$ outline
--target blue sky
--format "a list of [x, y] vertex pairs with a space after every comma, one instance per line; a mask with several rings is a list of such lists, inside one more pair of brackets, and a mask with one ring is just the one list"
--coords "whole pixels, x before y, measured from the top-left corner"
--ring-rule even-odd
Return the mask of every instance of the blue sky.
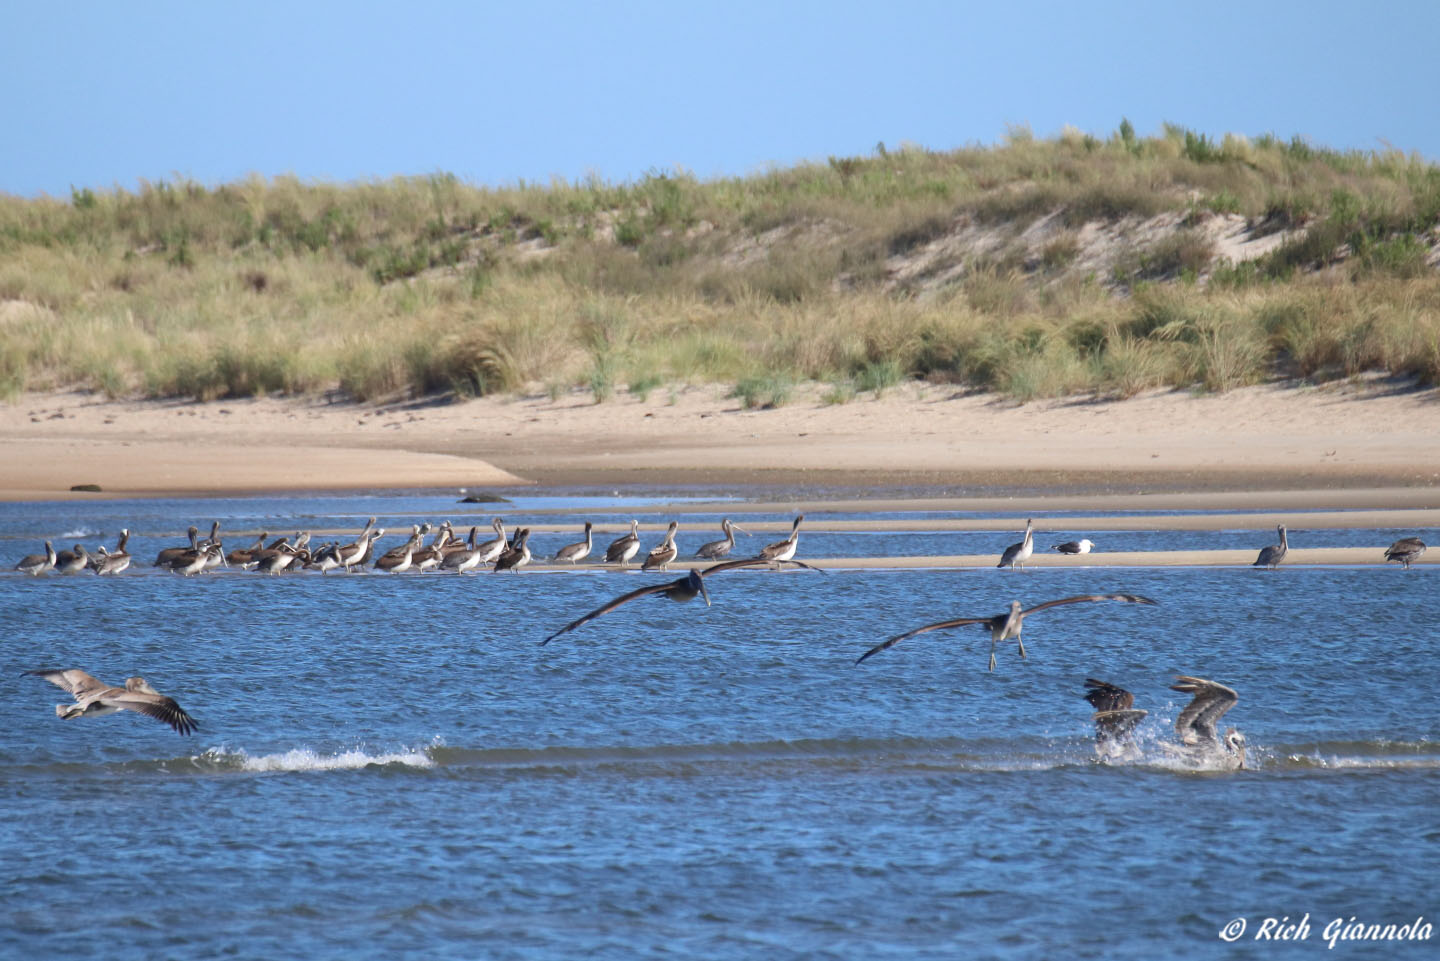
[[1369, 150], [1392, 146], [1440, 160], [1440, 83], [1433, 68], [1440, 4], [1406, 0], [1368, 8], [1352, 1], [1088, 3], [796, 2], [460, 3], [274, 2], [7, 4], [0, 33], [0, 193], [68, 195], [72, 185], [105, 188], [182, 175], [213, 186], [254, 173], [339, 181], [450, 171], [477, 185], [598, 176], [617, 182], [678, 166], [704, 179], [912, 143], [935, 149], [998, 141], [1013, 124], [1050, 136], [1066, 124], [1104, 136], [1126, 115], [1143, 135], [1170, 121], [1208, 133], [1303, 135], [1319, 145]]

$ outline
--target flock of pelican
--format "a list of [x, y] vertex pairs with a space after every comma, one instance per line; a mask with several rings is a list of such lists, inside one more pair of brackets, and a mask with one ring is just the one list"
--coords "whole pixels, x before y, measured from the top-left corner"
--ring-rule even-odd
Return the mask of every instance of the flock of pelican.
[[[263, 532], [251, 547], [224, 551], [217, 520], [203, 541], [194, 525], [188, 529], [189, 543], [161, 549], [152, 565], [190, 576], [221, 565], [278, 573], [291, 569], [348, 570], [369, 566], [394, 573], [440, 569], [463, 573], [489, 563], [494, 571], [515, 570], [530, 562], [529, 528], [518, 528], [508, 540], [500, 517], [491, 522], [497, 537], [477, 543], [478, 527], [471, 527], [467, 540], [458, 539], [448, 521], [442, 523], [429, 545], [422, 544], [431, 525], [414, 525], [406, 542], [376, 556], [375, 543], [385, 532], [372, 516], [352, 543], [331, 542], [310, 551], [308, 533], [267, 543]], [[680, 603], [699, 597], [712, 604], [705, 579], [723, 572], [751, 568], [823, 570], [795, 559], [803, 515], [795, 517], [788, 537], [765, 547], [753, 557], [724, 561], [736, 545], [735, 531], [746, 532], [727, 518], [721, 521], [724, 538], [701, 545], [694, 557], [720, 561], [675, 580], [634, 589], [565, 624], [540, 642], [542, 646], [634, 600], [657, 595]], [[1208, 679], [1179, 675], [1171, 689], [1193, 696], [1174, 723], [1179, 744], [1164, 746], [1178, 756], [1209, 766], [1244, 768], [1246, 738], [1234, 727], [1219, 735], [1216, 722], [1239, 701], [1235, 690]], [[142, 677], [130, 677], [123, 688], [111, 686], [76, 668], [26, 671], [69, 691], [76, 703], [55, 706], [60, 719], [97, 716], [128, 710], [160, 720], [181, 734], [190, 734], [199, 726], [176, 701], [154, 690]], [[857, 665], [907, 639], [930, 632], [977, 625], [990, 632], [989, 670], [994, 671], [998, 644], [1014, 640], [1020, 657], [1027, 657], [1021, 634], [1026, 616], [1072, 604], [1107, 601], [1156, 606], [1157, 601], [1134, 593], [1072, 595], [1023, 608], [1019, 600], [997, 615], [952, 618], [914, 628], [876, 644], [857, 658]], [[1147, 711], [1134, 709], [1134, 695], [1107, 682], [1087, 677], [1085, 698], [1093, 706], [1097, 756], [1101, 761], [1130, 760], [1139, 756], [1132, 735]], [[15, 569], [36, 576], [52, 569], [68, 574], [91, 568], [98, 574], [117, 574], [130, 565], [125, 529], [113, 552], [102, 547], [92, 554], [81, 545], [58, 554], [46, 540], [46, 554], [23, 557]], [[675, 541], [679, 523], [671, 521], [662, 541], [646, 554], [640, 569], [664, 572], [680, 553]], [[632, 519], [629, 532], [609, 544], [603, 554], [606, 563], [626, 565], [640, 553], [638, 522]], [[998, 567], [1021, 570], [1034, 551], [1034, 524], [1027, 519], [1022, 540], [1004, 549]], [[560, 548], [552, 560], [576, 565], [594, 551], [593, 524], [584, 523], [585, 540]], [[1399, 561], [1406, 568], [1427, 549], [1417, 536], [1396, 541], [1385, 553], [1385, 561]], [[1279, 543], [1262, 548], [1253, 566], [1275, 568], [1289, 551], [1286, 527], [1278, 524]], [[1095, 543], [1086, 539], [1052, 546], [1063, 554], [1089, 553]]]

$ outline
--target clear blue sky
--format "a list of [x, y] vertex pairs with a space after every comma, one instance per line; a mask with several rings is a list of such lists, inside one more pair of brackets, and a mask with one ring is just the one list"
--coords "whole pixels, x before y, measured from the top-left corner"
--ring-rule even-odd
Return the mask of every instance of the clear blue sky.
[[1158, 0], [1154, 2], [773, 2], [681, 0], [600, 3], [508, 2], [104, 2], [8, 3], [0, 33], [0, 193], [68, 195], [71, 185], [105, 188], [180, 175], [213, 185], [255, 173], [338, 181], [449, 171], [480, 185], [599, 175], [616, 182], [679, 166], [705, 178], [910, 143], [938, 149], [998, 141], [1016, 123], [1048, 137], [1068, 124], [1103, 136], [1125, 116], [1145, 135], [1172, 121], [1211, 134], [1272, 132], [1338, 148], [1398, 148], [1440, 159], [1439, 3], [1405, 0], [1391, 3]]

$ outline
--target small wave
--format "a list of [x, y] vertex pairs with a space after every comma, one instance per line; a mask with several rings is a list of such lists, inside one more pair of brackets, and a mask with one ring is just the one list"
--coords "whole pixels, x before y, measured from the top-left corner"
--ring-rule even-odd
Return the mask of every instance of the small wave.
[[61, 540], [78, 539], [100, 535], [102, 531], [95, 529], [83, 528], [83, 527], [67, 531], [56, 535], [56, 539]]
[[358, 748], [330, 753], [319, 752], [309, 748], [297, 748], [273, 754], [252, 755], [242, 749], [220, 749], [210, 750], [192, 759], [197, 766], [214, 770], [230, 770], [257, 773], [356, 770], [374, 766], [400, 766], [424, 769], [434, 768], [435, 763], [428, 749], [403, 749], [399, 751], [383, 753], [371, 753]]

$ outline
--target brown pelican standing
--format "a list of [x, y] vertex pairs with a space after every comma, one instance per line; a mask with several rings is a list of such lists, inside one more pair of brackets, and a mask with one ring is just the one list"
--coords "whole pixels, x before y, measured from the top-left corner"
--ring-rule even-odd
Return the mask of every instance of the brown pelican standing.
[[62, 550], [57, 555], [56, 570], [63, 574], [72, 574], [84, 570], [89, 566], [90, 556], [86, 548], [80, 544], [75, 544], [73, 550]]
[[56, 713], [62, 720], [90, 716], [101, 716], [124, 710], [134, 711], [164, 722], [178, 733], [188, 735], [198, 728], [198, 724], [172, 698], [159, 694], [142, 677], [129, 677], [123, 689], [109, 685], [81, 670], [36, 670], [24, 672], [24, 676], [39, 676], [74, 695], [75, 705], [56, 705]]
[[355, 542], [337, 548], [339, 564], [348, 573], [356, 567], [362, 567], [372, 552], [374, 542], [385, 533], [385, 529], [367, 525]]
[[697, 551], [695, 556], [699, 558], [712, 559], [718, 559], [727, 556], [735, 545], [734, 531], [739, 530], [743, 533], [749, 533], [737, 525], [733, 525], [729, 518], [724, 518], [720, 524], [725, 537], [720, 540], [705, 543]]
[[224, 552], [220, 544], [212, 542], [192, 554], [188, 553], [174, 559], [167, 566], [173, 571], [188, 577], [212, 567], [225, 563]]
[[593, 523], [588, 521], [584, 523], [585, 540], [562, 547], [554, 556], [554, 561], [575, 564], [589, 555], [593, 547]]
[[512, 545], [503, 552], [495, 563], [494, 572], [505, 570], [516, 570], [529, 563], [532, 557], [528, 544], [531, 531], [527, 528], [522, 528], [517, 531]]
[[198, 528], [192, 525], [186, 529], [189, 542], [188, 546], [177, 546], [164, 548], [158, 553], [152, 567], [170, 567], [175, 560], [185, 555], [196, 555], [200, 549], [198, 534]]
[[675, 544], [675, 538], [678, 528], [678, 522], [670, 521], [667, 532], [662, 543], [650, 551], [642, 564], [642, 571], [657, 569], [662, 572], [667, 571], [669, 563], [673, 561], [678, 554], [678, 550]]
[[412, 559], [412, 563], [415, 569], [421, 572], [434, 569], [438, 567], [443, 558], [445, 549], [450, 543], [453, 536], [453, 530], [450, 523], [447, 519], [441, 524], [438, 532], [429, 546], [416, 550]]
[[1132, 739], [1133, 730], [1149, 712], [1133, 709], [1134, 695], [1117, 686], [1088, 677], [1085, 681], [1087, 692], [1084, 696], [1094, 709], [1092, 719], [1095, 725], [1096, 737], [1095, 749], [1100, 760], [1132, 758], [1138, 754]]
[[447, 552], [441, 562], [440, 568], [458, 573], [464, 573], [479, 566], [480, 562], [480, 554], [476, 543], [478, 531], [477, 527], [471, 526], [466, 544]]
[[[391, 563], [397, 562], [406, 551], [407, 547], [411, 549], [412, 554], [420, 552], [424, 534], [428, 534], [433, 526], [428, 522], [424, 522], [412, 526], [411, 540], [413, 545], [408, 541], [386, 551], [381, 559], [388, 558]], [[379, 567], [378, 560], [375, 566]]]
[[497, 532], [497, 538], [481, 543], [477, 548], [480, 554], [480, 564], [490, 563], [498, 559], [508, 545], [503, 522], [501, 518], [497, 517], [492, 519], [492, 528]]
[[1050, 601], [1022, 610], [1019, 601], [1012, 601], [1008, 612], [986, 617], [971, 617], [954, 619], [930, 624], [891, 638], [872, 648], [857, 659], [857, 664], [907, 639], [930, 631], [977, 624], [990, 630], [992, 639], [988, 668], [993, 671], [995, 664], [995, 648], [999, 641], [1013, 639], [1019, 644], [1019, 653], [1022, 658], [1026, 656], [1021, 635], [1025, 617], [1041, 610], [1074, 603], [1110, 600], [1155, 605], [1156, 601], [1139, 595], [1123, 594], [1105, 594], [1101, 595], [1080, 595]]
[[794, 556], [798, 547], [798, 530], [806, 515], [800, 514], [793, 520], [791, 532], [785, 540], [779, 541], [766, 546], [757, 556], [758, 559], [774, 562], [790, 561]]
[[44, 545], [46, 551], [42, 554], [34, 554], [23, 557], [15, 566], [15, 570], [34, 576], [41, 575], [55, 567], [57, 560], [57, 555], [50, 540], [45, 540]]
[[1412, 563], [1425, 553], [1427, 545], [1418, 537], [1411, 537], [1398, 540], [1387, 549], [1384, 555], [1386, 562], [1395, 561], [1401, 562], [1404, 569], [1408, 569]]
[[1008, 567], [1013, 570], [1018, 566], [1023, 567], [1024, 562], [1030, 558], [1033, 552], [1033, 520], [1027, 519], [1023, 540], [1006, 548], [997, 567], [1003, 568]]
[[268, 537], [268, 531], [262, 531], [258, 535], [254, 544], [249, 548], [237, 548], [229, 552], [226, 556], [226, 561], [228, 565], [244, 569], [248, 569], [255, 562], [256, 556], [265, 549], [265, 541]]
[[1095, 547], [1094, 542], [1087, 538], [1076, 541], [1053, 545], [1053, 549], [1064, 554], [1085, 554], [1090, 552]]
[[703, 569], [691, 569], [686, 576], [672, 581], [640, 588], [622, 595], [562, 627], [541, 642], [542, 646], [559, 636], [577, 628], [633, 600], [654, 594], [664, 596], [673, 601], [682, 602], [690, 600], [697, 596], [703, 596], [708, 607], [710, 600], [704, 581], [705, 577], [725, 571], [774, 563], [783, 564], [814, 570], [819, 570], [796, 560], [772, 562], [761, 558], [752, 558], [718, 563]]
[[1218, 735], [1216, 725], [1219, 719], [1238, 702], [1238, 695], [1233, 689], [1209, 680], [1180, 675], [1170, 689], [1193, 695], [1191, 702], [1181, 712], [1174, 725], [1182, 743], [1180, 753], [1207, 766], [1218, 766], [1230, 768], [1245, 768], [1246, 742], [1243, 734], [1233, 727], [1226, 730], [1223, 740]]
[[422, 528], [418, 525], [412, 525], [412, 533], [408, 540], [398, 548], [393, 548], [377, 559], [373, 565], [375, 569], [393, 573], [402, 573], [411, 568], [414, 552], [419, 549], [422, 537]]
[[98, 554], [92, 557], [97, 575], [115, 575], [127, 569], [131, 562], [131, 556], [126, 550], [129, 534], [129, 530], [123, 528], [117, 541], [116, 550], [112, 553], [102, 546], [99, 550]]
[[605, 558], [607, 563], [620, 563], [628, 566], [628, 562], [639, 551], [638, 520], [632, 519], [629, 533], [613, 541], [607, 548]]
[[1263, 547], [1252, 566], [1267, 567], [1273, 570], [1284, 558], [1288, 552], [1288, 540], [1286, 528], [1283, 524], [1276, 526], [1280, 537], [1280, 543]]

